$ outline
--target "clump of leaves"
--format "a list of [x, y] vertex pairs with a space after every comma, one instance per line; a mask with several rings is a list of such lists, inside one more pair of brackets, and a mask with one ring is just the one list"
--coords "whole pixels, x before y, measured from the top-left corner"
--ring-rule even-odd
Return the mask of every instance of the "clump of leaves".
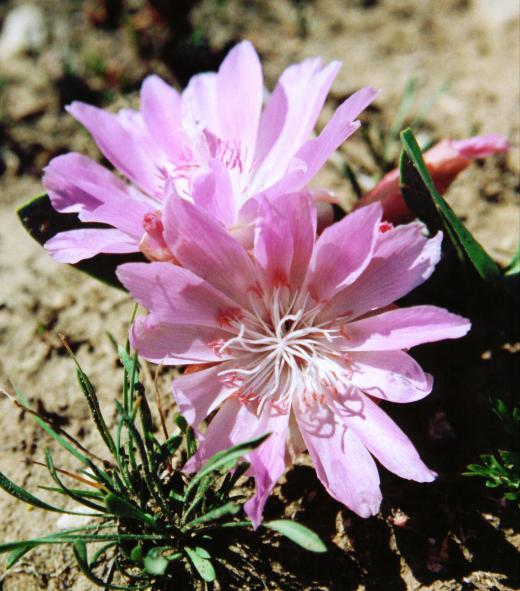
[[[237, 488], [237, 482], [250, 466], [242, 457], [263, 443], [268, 434], [215, 454], [198, 472], [188, 475], [181, 469], [196, 450], [196, 442], [193, 432], [181, 415], [176, 415], [174, 432], [169, 434], [160, 408], [163, 442], [156, 437], [145, 389], [139, 377], [140, 369], [137, 356], [121, 346], [118, 350], [123, 367], [123, 401], [116, 403], [118, 420], [115, 430], [111, 431], [101, 411], [95, 389], [73, 354], [79, 384], [90, 409], [92, 419], [109, 455], [109, 460], [98, 457], [60, 427], [52, 426], [47, 418], [32, 408], [24, 395], [15, 387], [15, 403], [31, 415], [50, 436], [80, 463], [81, 467], [75, 472], [56, 467], [50, 448], [44, 451], [45, 465], [54, 484], [42, 488], [73, 500], [79, 510], [67, 510], [44, 501], [12, 482], [0, 472], [0, 487], [13, 496], [34, 507], [62, 514], [89, 516], [86, 525], [49, 534], [37, 538], [0, 544], [0, 553], [7, 553], [7, 568], [12, 567], [30, 550], [45, 544], [71, 544], [79, 568], [89, 580], [105, 589], [194, 589], [197, 585], [217, 581], [217, 572], [225, 570], [226, 562], [219, 559], [219, 549], [223, 551], [222, 541], [231, 528], [251, 529], [251, 523], [240, 515], [244, 496]], [[283, 519], [262, 523], [264, 527], [282, 534], [310, 552], [323, 552], [327, 549], [316, 533], [295, 522]]]
[[[470, 464], [465, 475], [482, 477], [486, 479], [485, 485], [489, 488], [501, 488], [504, 492], [504, 497], [509, 500], [517, 502], [520, 507], [520, 452], [514, 451], [498, 450], [497, 454], [482, 454], [480, 457], [482, 464]], [[491, 403], [494, 411], [502, 423], [504, 429], [511, 437], [517, 448], [520, 441], [520, 407], [516, 406], [511, 410], [502, 399], [492, 399]]]

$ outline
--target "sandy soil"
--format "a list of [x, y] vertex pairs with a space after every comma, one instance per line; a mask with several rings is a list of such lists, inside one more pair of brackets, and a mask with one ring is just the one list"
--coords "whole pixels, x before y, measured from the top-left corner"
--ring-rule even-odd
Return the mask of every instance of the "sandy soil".
[[[157, 71], [173, 82], [185, 81], [188, 68], [181, 40], [171, 38], [166, 26], [153, 20], [143, 1], [129, 1], [114, 29], [93, 2], [41, 0], [46, 40], [32, 55], [22, 55], [0, 65], [0, 364], [0, 385], [9, 389], [8, 380], [14, 380], [32, 401], [85, 442], [96, 445], [70, 361], [55, 334], [65, 332], [95, 385], [109, 416], [113, 416], [111, 401], [119, 392], [120, 376], [106, 330], [122, 341], [133, 305], [125, 294], [102, 285], [71, 268], [54, 263], [22, 230], [13, 210], [40, 190], [41, 169], [52, 156], [72, 149], [97, 156], [93, 142], [63, 110], [63, 105], [76, 97], [107, 106], [135, 101], [140, 81], [148, 71]], [[326, 116], [339, 100], [366, 83], [383, 89], [374, 109], [367, 116], [369, 124], [390, 126], [406, 83], [412, 76], [419, 80], [421, 99], [432, 95], [444, 82], [450, 85], [427, 114], [422, 133], [425, 138], [464, 137], [476, 133], [502, 132], [517, 146], [507, 155], [474, 165], [460, 176], [447, 196], [461, 217], [497, 260], [505, 265], [514, 253], [519, 232], [517, 197], [519, 167], [519, 39], [517, 2], [477, 0], [412, 1], [270, 0], [194, 1], [191, 34], [206, 34], [215, 53], [209, 58], [197, 54], [188, 67], [196, 68], [217, 59], [221, 48], [245, 36], [256, 44], [264, 63], [269, 88], [286, 65], [307, 56], [321, 55], [325, 60], [340, 59], [345, 63], [334, 86]], [[267, 514], [295, 516], [316, 529], [333, 548], [326, 557], [303, 555], [284, 543], [265, 556], [265, 586], [249, 579], [243, 589], [406, 590], [514, 589], [520, 583], [518, 569], [518, 513], [478, 483], [459, 476], [466, 465], [500, 440], [497, 424], [485, 406], [488, 393], [512, 391], [514, 360], [503, 334], [482, 333], [462, 351], [451, 345], [422, 348], [416, 356], [438, 379], [428, 401], [388, 411], [409, 432], [429, 464], [442, 475], [435, 485], [419, 486], [383, 473], [384, 503], [379, 517], [362, 521], [328, 497], [305, 462], [288, 473], [268, 507]], [[42, 471], [27, 460], [41, 458], [48, 439], [5, 398], [0, 398], [0, 469], [18, 483], [33, 487], [46, 482]], [[71, 555], [55, 547], [33, 552], [11, 572], [0, 575], [0, 588], [5, 591], [86, 590], [91, 588], [74, 567]], [[54, 527], [55, 516], [32, 510], [0, 493], [0, 542], [39, 535]], [[342, 152], [369, 177], [374, 169], [360, 135], [345, 146]], [[354, 196], [334, 165], [327, 166], [318, 182], [333, 187], [347, 204]], [[8, 0], [0, 5], [0, 20], [20, 2]], [[169, 404], [165, 377], [164, 398]]]

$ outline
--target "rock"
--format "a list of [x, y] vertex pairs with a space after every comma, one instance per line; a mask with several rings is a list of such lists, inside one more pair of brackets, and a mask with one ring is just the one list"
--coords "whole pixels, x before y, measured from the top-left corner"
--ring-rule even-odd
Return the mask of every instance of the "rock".
[[8, 13], [5, 19], [4, 24], [0, 38], [0, 62], [5, 62], [22, 53], [29, 51], [35, 51], [41, 48], [44, 44], [47, 38], [47, 31], [44, 20], [42, 11], [38, 6], [30, 4], [24, 4], [15, 8]]

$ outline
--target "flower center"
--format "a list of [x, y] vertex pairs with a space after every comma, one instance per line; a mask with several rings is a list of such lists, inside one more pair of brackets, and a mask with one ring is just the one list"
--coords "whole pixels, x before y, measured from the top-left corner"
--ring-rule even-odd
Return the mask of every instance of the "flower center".
[[241, 401], [256, 404], [258, 414], [267, 402], [283, 411], [288, 411], [294, 395], [302, 396], [302, 401], [324, 402], [324, 387], [331, 387], [336, 379], [338, 363], [343, 357], [334, 345], [334, 340], [341, 337], [340, 329], [314, 322], [322, 305], [308, 306], [310, 299], [308, 295], [301, 301], [300, 292], [293, 293], [287, 286], [275, 287], [271, 296], [261, 295], [256, 291], [250, 293], [251, 311], [225, 315], [226, 323], [239, 333], [220, 345], [218, 352], [233, 356], [235, 367], [219, 372], [228, 386], [236, 388], [234, 395]]

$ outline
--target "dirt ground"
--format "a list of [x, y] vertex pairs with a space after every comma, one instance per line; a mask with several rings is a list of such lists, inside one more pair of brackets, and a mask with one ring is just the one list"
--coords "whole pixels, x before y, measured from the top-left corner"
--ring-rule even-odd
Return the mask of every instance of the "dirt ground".
[[[71, 362], [55, 334], [64, 332], [97, 389], [109, 416], [114, 417], [111, 401], [119, 392], [120, 376], [106, 331], [123, 341], [133, 304], [124, 293], [105, 286], [66, 266], [57, 264], [22, 230], [14, 209], [41, 190], [41, 170], [52, 156], [74, 149], [98, 157], [94, 143], [62, 108], [75, 98], [105, 106], [135, 104], [141, 79], [152, 70], [179, 86], [197, 71], [216, 67], [227, 46], [244, 37], [253, 41], [261, 56], [269, 89], [286, 65], [312, 55], [344, 61], [323, 119], [342, 98], [367, 83], [383, 90], [374, 107], [365, 117], [365, 123], [390, 127], [407, 81], [416, 77], [421, 101], [433, 95], [443, 84], [448, 86], [426, 115], [421, 132], [426, 139], [461, 138], [477, 133], [503, 133], [515, 145], [509, 154], [472, 165], [446, 194], [456, 211], [498, 262], [506, 265], [514, 253], [519, 235], [517, 191], [519, 184], [519, 5], [517, 0], [248, 0], [204, 0], [200, 2], [172, 2], [170, 27], [142, 0], [104, 3], [113, 13], [94, 0], [40, 0], [42, 40], [31, 51], [0, 62], [0, 386], [10, 389], [8, 379], [16, 382], [34, 404], [87, 444], [95, 441]], [[460, 476], [467, 464], [503, 443], [498, 424], [487, 406], [487, 395], [513, 396], [518, 357], [506, 331], [472, 318], [481, 329], [463, 345], [443, 344], [417, 349], [416, 357], [437, 379], [432, 395], [418, 404], [385, 408], [411, 436], [428, 464], [441, 475], [433, 485], [420, 485], [398, 479], [381, 469], [384, 500], [379, 516], [364, 521], [328, 497], [305, 460], [286, 475], [267, 506], [267, 517], [292, 516], [314, 528], [332, 548], [326, 556], [305, 555], [286, 542], [260, 556], [264, 581], [245, 578], [242, 589], [373, 590], [508, 590], [520, 586], [518, 510], [476, 481]], [[49, 439], [6, 398], [0, 398], [0, 469], [17, 483], [34, 488], [45, 483], [44, 473], [28, 460], [41, 458]], [[69, 552], [50, 546], [27, 555], [12, 572], [0, 574], [2, 591], [85, 590], [93, 588], [79, 573]], [[54, 527], [56, 517], [27, 507], [0, 493], [0, 542], [41, 535]], [[353, 167], [361, 169], [367, 184], [374, 169], [359, 133], [342, 148]], [[348, 205], [354, 198], [348, 184], [332, 163], [322, 173], [317, 183], [332, 187]], [[0, 4], [0, 22], [21, 1], [8, 0]], [[170, 405], [166, 375], [163, 382], [164, 403]]]

